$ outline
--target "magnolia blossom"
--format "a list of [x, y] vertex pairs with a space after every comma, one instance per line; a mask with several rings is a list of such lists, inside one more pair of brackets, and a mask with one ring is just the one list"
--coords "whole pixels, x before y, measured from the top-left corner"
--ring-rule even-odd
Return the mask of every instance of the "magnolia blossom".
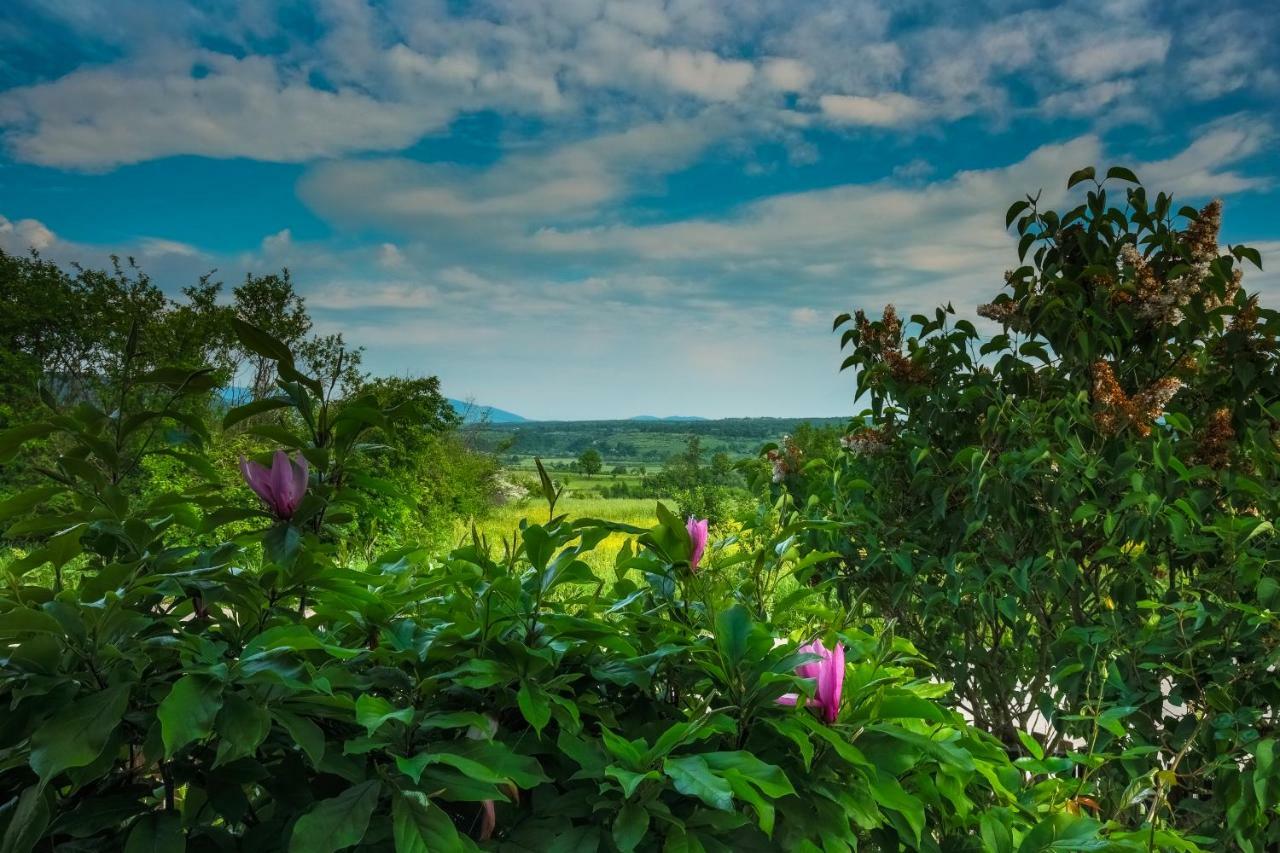
[[[798, 652], [819, 655], [819, 660], [807, 662], [798, 666], [796, 672], [799, 676], [816, 680], [816, 690], [813, 700], [807, 704], [816, 708], [826, 723], [835, 723], [840, 708], [842, 687], [845, 674], [845, 647], [837, 640], [833, 649], [828, 651], [820, 639], [799, 647]], [[777, 701], [783, 704], [794, 705], [798, 702], [798, 693], [782, 695]]]
[[297, 510], [307, 489], [309, 468], [306, 458], [300, 454], [292, 461], [283, 450], [276, 450], [270, 469], [258, 463], [240, 457], [240, 470], [245, 481], [277, 518], [286, 520], [291, 518]]
[[696, 571], [705, 550], [708, 538], [708, 527], [709, 523], [707, 519], [700, 520], [690, 515], [687, 521], [687, 529], [691, 544], [689, 562], [691, 570]]

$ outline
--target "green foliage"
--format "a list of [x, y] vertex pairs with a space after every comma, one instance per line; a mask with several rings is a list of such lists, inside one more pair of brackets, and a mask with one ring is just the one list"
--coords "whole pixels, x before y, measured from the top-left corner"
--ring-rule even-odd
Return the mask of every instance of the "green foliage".
[[660, 473], [645, 478], [644, 485], [651, 493], [671, 497], [676, 503], [682, 515], [721, 521], [726, 519], [733, 510], [755, 499], [744, 490], [732, 464], [724, 452], [716, 453], [708, 465], [702, 445], [701, 435], [688, 435], [684, 451], [669, 458]]
[[1041, 209], [1032, 196], [1007, 211], [1024, 265], [1006, 274], [1008, 290], [978, 312], [999, 325], [985, 334], [947, 307], [904, 323], [890, 307], [878, 322], [859, 312], [835, 321], [868, 408], [850, 428], [843, 453], [814, 456], [782, 484], [816, 524], [809, 543], [839, 555], [814, 571], [836, 583], [856, 610], [892, 621], [955, 685], [960, 707], [1021, 757], [1018, 766], [1050, 777], [1040, 785], [1064, 809], [1108, 817], [1157, 848], [1177, 849], [1172, 832], [1186, 832], [1219, 849], [1267, 850], [1280, 844], [1274, 763], [1280, 543], [1271, 524], [1280, 512], [1280, 374], [1276, 360], [1280, 317], [1241, 289], [1241, 262], [1258, 258], [1248, 247], [1218, 248], [1219, 204], [1177, 211], [1165, 193], [1151, 198], [1126, 168], [1112, 168], [1100, 182], [1091, 168], [1073, 174], [1069, 183], [1087, 185], [1083, 204], [1064, 213]]
[[[406, 542], [439, 546], [456, 519], [483, 516], [491, 503], [495, 466], [490, 456], [475, 451], [441, 396], [437, 379], [370, 379], [360, 371], [361, 350], [347, 347], [341, 335], [310, 337], [311, 320], [287, 273], [249, 277], [224, 301], [220, 284], [207, 278], [170, 299], [135, 267], [117, 264], [108, 272], [78, 268], [68, 272], [37, 257], [0, 255], [0, 427], [34, 439], [16, 459], [17, 445], [0, 449], [0, 502], [45, 479], [39, 472], [58, 463], [83, 467], [84, 461], [57, 462], [62, 433], [42, 420], [55, 411], [70, 418], [96, 411], [108, 440], [113, 441], [112, 412], [127, 409], [136, 413], [124, 427], [125, 450], [151, 432], [187, 435], [121, 466], [115, 488], [126, 502], [147, 502], [200, 486], [213, 491], [234, 481], [238, 456], [255, 457], [282, 445], [298, 446], [311, 429], [293, 391], [276, 380], [296, 385], [306, 376], [309, 393], [323, 392], [333, 411], [373, 395], [384, 408], [402, 408], [398, 429], [369, 436], [381, 448], [361, 475], [381, 481], [388, 489], [363, 489], [363, 512], [352, 514], [337, 545], [359, 561]], [[32, 529], [8, 537], [19, 550], [11, 557], [39, 577], [79, 571], [78, 531], [51, 540], [48, 531]], [[198, 369], [207, 369], [192, 392], [170, 401], [178, 384]], [[173, 544], [192, 545], [214, 530], [186, 531], [178, 527]], [[230, 520], [232, 531], [245, 527], [246, 515]]]
[[581, 453], [578, 458], [578, 462], [582, 472], [590, 476], [600, 473], [603, 466], [603, 460], [599, 451], [594, 448], [588, 448]]
[[[572, 460], [589, 447], [596, 447], [607, 462], [650, 467], [663, 463], [684, 451], [691, 436], [699, 437], [703, 452], [711, 456], [722, 452], [735, 459], [754, 455], [762, 444], [782, 434], [795, 432], [807, 420], [796, 418], [755, 417], [706, 420], [685, 420], [527, 421], [515, 423], [482, 423], [473, 427], [477, 445], [482, 449], [512, 457], [515, 462], [530, 460], [536, 456], [546, 460]], [[836, 428], [843, 426], [843, 418], [811, 419], [815, 423]]]
[[[10, 502], [11, 530], [68, 532], [85, 565], [73, 583], [53, 588], [25, 583], [21, 568], [8, 567], [0, 620], [7, 653], [0, 663], [0, 850], [473, 850], [478, 846], [536, 850], [973, 849], [988, 836], [994, 849], [1046, 850], [1069, 839], [1095, 849], [1142, 850], [1088, 816], [1064, 813], [1043, 787], [1027, 788], [997, 741], [964, 722], [911, 644], [850, 615], [826, 586], [799, 583], [825, 555], [797, 549], [811, 525], [763, 508], [733, 542], [712, 549], [693, 574], [684, 520], [661, 508], [652, 531], [554, 514], [558, 490], [542, 472], [549, 512], [497, 553], [479, 535], [438, 562], [419, 549], [398, 547], [357, 570], [343, 556], [348, 519], [388, 486], [368, 473], [381, 436], [397, 432], [397, 414], [374, 395], [332, 401], [277, 338], [241, 322], [242, 345], [271, 359], [287, 421], [254, 428], [310, 461], [307, 496], [289, 520], [267, 518], [245, 491], [223, 489], [199, 436], [149, 430], [128, 441], [129, 409], [50, 415], [38, 430], [0, 437], [13, 445], [47, 434], [58, 442], [48, 486]], [[838, 720], [826, 726], [804, 704], [814, 685], [795, 676], [798, 643], [819, 635], [847, 646], [849, 662]], [[145, 501], [129, 500], [116, 487], [124, 470], [152, 457], [174, 458], [193, 472], [192, 484]], [[606, 536], [628, 534], [610, 577], [596, 577], [585, 561]], [[205, 391], [198, 372], [160, 374], [174, 405]]]

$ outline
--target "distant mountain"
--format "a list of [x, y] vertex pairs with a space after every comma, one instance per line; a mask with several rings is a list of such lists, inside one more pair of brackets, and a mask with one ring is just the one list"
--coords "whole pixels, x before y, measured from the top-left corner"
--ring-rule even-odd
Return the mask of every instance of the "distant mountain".
[[523, 423], [528, 422], [527, 418], [505, 410], [490, 406], [483, 406], [449, 398], [448, 401], [457, 413], [463, 417], [466, 423], [479, 423], [483, 422], [492, 424], [515, 423]]
[[647, 422], [660, 421], [670, 422], [675, 421], [704, 421], [709, 419], [698, 416], [681, 416], [677, 415], [661, 417], [649, 415], [643, 415], [630, 418], [631, 421], [645, 421]]

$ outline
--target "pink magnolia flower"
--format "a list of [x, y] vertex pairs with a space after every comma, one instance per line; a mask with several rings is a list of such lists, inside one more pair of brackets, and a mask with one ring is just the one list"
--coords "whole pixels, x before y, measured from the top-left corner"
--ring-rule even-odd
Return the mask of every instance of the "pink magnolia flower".
[[[818, 655], [820, 659], [798, 665], [796, 672], [800, 677], [816, 679], [816, 690], [813, 700], [808, 704], [819, 710], [826, 723], [835, 723], [840, 708], [842, 687], [845, 674], [845, 649], [842, 642], [837, 641], [832, 649], [828, 651], [820, 639], [799, 647], [798, 652]], [[796, 705], [799, 695], [792, 693], [779, 697], [778, 702], [789, 705]]]
[[689, 561], [691, 570], [696, 571], [707, 545], [709, 521], [705, 519], [700, 520], [690, 515], [687, 521], [687, 529], [691, 544], [691, 549]]
[[283, 450], [276, 450], [270, 469], [258, 463], [240, 457], [240, 470], [246, 483], [259, 496], [270, 511], [280, 519], [290, 519], [297, 510], [307, 489], [309, 468], [306, 458], [300, 454], [292, 461]]

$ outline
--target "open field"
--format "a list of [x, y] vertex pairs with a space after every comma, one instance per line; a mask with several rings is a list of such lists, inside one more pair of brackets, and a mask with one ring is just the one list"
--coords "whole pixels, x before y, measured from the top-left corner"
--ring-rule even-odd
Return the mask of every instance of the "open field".
[[[567, 514], [573, 519], [594, 518], [624, 523], [640, 527], [649, 527], [656, 524], [656, 501], [649, 499], [625, 499], [579, 498], [564, 496], [556, 505], [557, 514]], [[532, 523], [541, 523], [547, 520], [547, 505], [539, 498], [495, 508], [487, 517], [475, 521], [475, 527], [496, 549], [500, 549], [500, 542], [518, 534], [521, 521], [527, 519]], [[626, 537], [621, 534], [613, 534], [597, 546], [588, 562], [601, 575], [609, 570]], [[463, 541], [470, 535], [471, 525], [465, 521], [456, 525], [455, 541]]]
[[[622, 485], [629, 487], [639, 486], [644, 479], [642, 475], [635, 473], [615, 475], [607, 473], [592, 475], [555, 470], [550, 467], [552, 460], [545, 460], [548, 465], [548, 472], [555, 483], [565, 486], [564, 497], [588, 498], [598, 496], [604, 491], [613, 486]], [[510, 479], [524, 483], [536, 483], [538, 478], [532, 459], [520, 463], [506, 466], [505, 473]], [[657, 473], [656, 468], [649, 473]], [[606, 464], [606, 470], [611, 466]]]

